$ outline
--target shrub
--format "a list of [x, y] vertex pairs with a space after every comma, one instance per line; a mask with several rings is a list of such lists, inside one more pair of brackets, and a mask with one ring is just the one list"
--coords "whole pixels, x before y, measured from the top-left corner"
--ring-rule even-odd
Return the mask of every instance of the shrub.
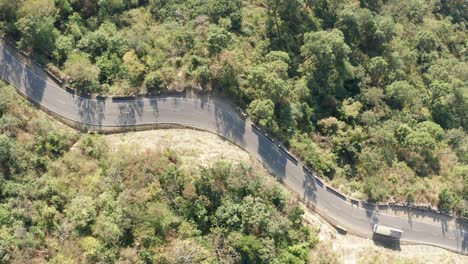
[[439, 208], [446, 211], [451, 211], [457, 207], [460, 202], [460, 198], [452, 191], [446, 188], [444, 188], [439, 194]]

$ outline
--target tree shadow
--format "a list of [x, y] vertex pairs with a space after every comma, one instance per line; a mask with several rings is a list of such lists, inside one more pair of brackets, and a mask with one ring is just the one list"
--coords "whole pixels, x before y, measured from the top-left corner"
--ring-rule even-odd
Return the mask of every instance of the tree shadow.
[[150, 106], [153, 110], [153, 112], [157, 113], [159, 111], [158, 102], [159, 99], [157, 98], [151, 98], [149, 101]]
[[105, 113], [106, 101], [104, 100], [93, 100], [79, 96], [75, 97], [75, 103], [78, 108], [78, 113], [80, 117], [81, 122], [87, 125], [91, 125], [99, 127], [102, 127], [105, 117]]
[[[414, 221], [418, 221], [420, 219], [430, 219], [434, 222], [440, 224], [441, 231], [444, 238], [449, 230], [449, 223], [455, 219], [452, 216], [441, 213], [440, 212], [417, 208], [401, 205], [391, 204], [393, 205], [389, 205], [381, 209], [389, 211], [394, 214], [402, 215], [406, 215], [408, 220], [409, 225], [412, 226]], [[466, 222], [459, 220], [461, 221], [457, 221], [456, 227], [458, 231], [466, 229]]]
[[42, 102], [46, 85], [57, 85], [52, 82], [47, 83], [48, 77], [43, 70], [21, 54], [8, 44], [0, 45], [0, 70], [3, 79], [14, 86], [24, 94], [28, 96], [29, 99], [35, 103], [39, 104]]
[[303, 196], [303, 200], [307, 202], [311, 202], [315, 203], [317, 198], [317, 193], [316, 195], [317, 190], [317, 186], [318, 184], [314, 176], [310, 173], [305, 170], [303, 170], [304, 176], [303, 186], [304, 190]]
[[468, 233], [467, 220], [459, 219], [456, 220], [457, 232], [457, 237], [459, 238], [460, 242], [460, 250], [462, 253], [467, 254], [468, 252]]
[[409, 219], [410, 218], [416, 220], [419, 218], [429, 218], [436, 222], [449, 222], [453, 220], [453, 216], [446, 215], [436, 211], [432, 211], [425, 209], [421, 209], [404, 205], [401, 205], [391, 204], [387, 206], [386, 207], [386, 208], [381, 207], [383, 208], [380, 209], [390, 211], [393, 213], [407, 215]]
[[137, 117], [139, 121], [140, 120], [143, 112], [144, 103], [142, 99], [137, 99], [139, 100], [127, 101], [123, 101], [120, 103], [117, 101], [119, 112], [118, 121], [117, 119], [118, 125], [125, 127], [134, 126], [137, 124]]
[[252, 128], [252, 130], [258, 139], [258, 153], [265, 166], [275, 175], [276, 175], [279, 181], [284, 181], [286, 174], [286, 167], [288, 159], [284, 153], [278, 147], [265, 137], [264, 133], [256, 129]]
[[377, 207], [376, 206], [374, 203], [371, 203], [363, 201], [361, 203], [361, 207], [365, 210], [366, 214], [366, 217], [370, 219], [375, 217]]
[[245, 148], [246, 146], [245, 138], [244, 138], [246, 131], [245, 127], [246, 125], [245, 121], [240, 118], [237, 114], [219, 107], [209, 104], [205, 102], [201, 102], [200, 106], [202, 110], [207, 111], [213, 111], [215, 118], [216, 132], [226, 138], [233, 142], [237, 145]]

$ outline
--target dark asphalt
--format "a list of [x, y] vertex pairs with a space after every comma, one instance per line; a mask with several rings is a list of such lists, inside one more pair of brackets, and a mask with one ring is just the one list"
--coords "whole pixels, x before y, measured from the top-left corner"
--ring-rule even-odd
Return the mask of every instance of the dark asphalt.
[[42, 107], [67, 119], [99, 129], [155, 124], [179, 124], [214, 132], [242, 147], [263, 161], [266, 166], [288, 187], [330, 221], [341, 226], [358, 235], [372, 237], [372, 224], [377, 223], [393, 227], [403, 230], [402, 241], [433, 245], [466, 254], [468, 250], [468, 233], [466, 223], [454, 222], [450, 217], [435, 213], [413, 210], [408, 217], [398, 217], [393, 212], [396, 208], [378, 211], [374, 206], [357, 206], [319, 183], [311, 176], [304, 172], [302, 166], [288, 159], [287, 155], [261, 133], [252, 128], [251, 123], [243, 120], [236, 114], [207, 102], [184, 98], [161, 98], [114, 101], [110, 100], [99, 101], [76, 96], [62, 89], [41, 69], [33, 64], [23, 62], [24, 58], [5, 44], [0, 43], [0, 75], [20, 92]]

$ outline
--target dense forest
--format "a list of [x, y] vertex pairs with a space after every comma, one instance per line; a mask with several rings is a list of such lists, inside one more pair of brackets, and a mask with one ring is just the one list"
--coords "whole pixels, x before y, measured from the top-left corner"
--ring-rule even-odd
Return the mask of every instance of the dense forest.
[[16, 95], [15, 89], [0, 83], [2, 94], [0, 98], [0, 263], [119, 263], [308, 263], [317, 263], [331, 258], [310, 254], [318, 242], [316, 231], [303, 224], [303, 208], [281, 189], [279, 183], [265, 181], [266, 175], [260, 175], [247, 165], [213, 161], [212, 166], [198, 167], [195, 163], [190, 171], [180, 170], [178, 154], [171, 150], [138, 152], [122, 147], [113, 152], [99, 135], [80, 135], [68, 128], [59, 125]]
[[442, 209], [468, 215], [468, 43], [468, 7], [464, 1], [449, 0], [159, 0], [0, 0], [0, 29], [11, 39], [62, 78], [70, 81], [70, 85], [89, 92], [118, 95], [143, 94], [156, 90], [193, 88], [221, 92], [246, 109], [252, 119], [282, 140], [309, 165], [330, 179], [332, 184], [353, 196], [373, 201], [394, 200], [438, 205]]

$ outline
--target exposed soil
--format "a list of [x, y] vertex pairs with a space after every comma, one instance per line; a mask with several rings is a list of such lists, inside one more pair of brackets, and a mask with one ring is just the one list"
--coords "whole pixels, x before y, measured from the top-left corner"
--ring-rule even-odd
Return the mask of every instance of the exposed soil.
[[246, 162], [250, 163], [250, 155], [241, 149], [227, 141], [211, 133], [187, 129], [167, 129], [163, 130], [154, 130], [110, 135], [105, 137], [110, 147], [114, 149], [121, 147], [129, 147], [135, 151], [154, 150], [164, 150], [169, 149], [179, 154], [182, 169], [193, 169], [199, 166], [207, 166], [221, 159], [233, 163]]

